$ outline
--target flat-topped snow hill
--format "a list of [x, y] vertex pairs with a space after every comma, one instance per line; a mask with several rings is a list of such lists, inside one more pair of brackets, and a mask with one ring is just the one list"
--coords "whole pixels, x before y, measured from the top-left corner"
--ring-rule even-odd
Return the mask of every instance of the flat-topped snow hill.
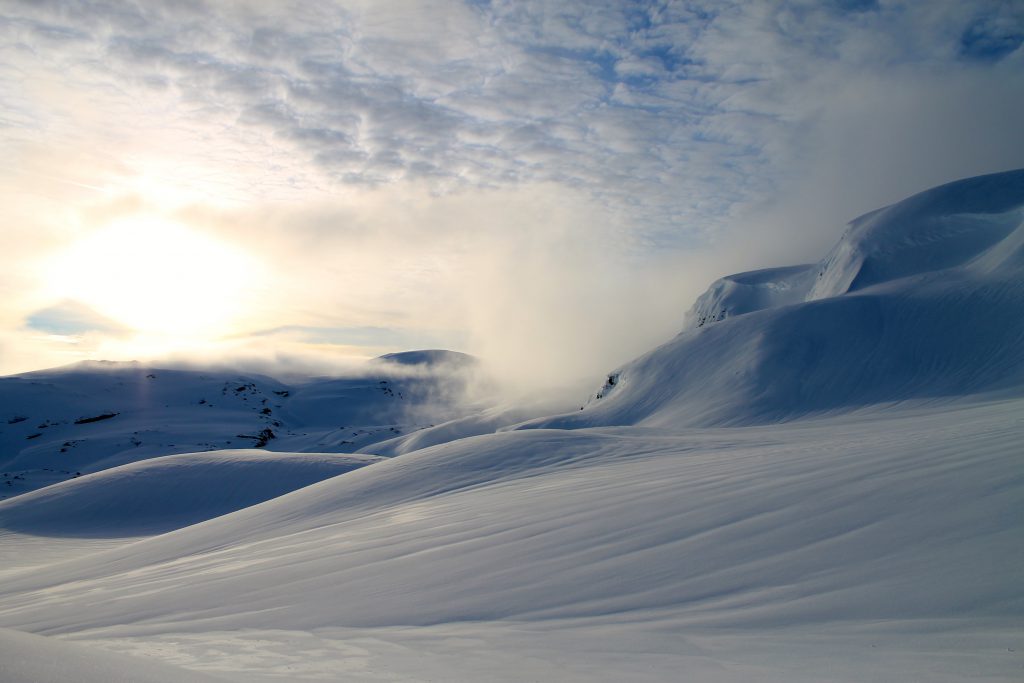
[[[6, 574], [0, 586], [0, 625], [121, 654], [138, 655], [225, 680], [664, 681], [1019, 681], [1024, 665], [1024, 524], [1022, 324], [1024, 170], [939, 187], [857, 220], [822, 263], [723, 278], [699, 300], [679, 337], [611, 374], [600, 396], [575, 413], [521, 423], [515, 410], [482, 413], [378, 445], [393, 456], [257, 504], [148, 538], [66, 552], [61, 560]], [[31, 555], [39, 537], [7, 531], [0, 544]], [[62, 499], [46, 489], [33, 494], [57, 507], [40, 511], [50, 519]], [[86, 492], [84, 479], [62, 485], [65, 491]]]

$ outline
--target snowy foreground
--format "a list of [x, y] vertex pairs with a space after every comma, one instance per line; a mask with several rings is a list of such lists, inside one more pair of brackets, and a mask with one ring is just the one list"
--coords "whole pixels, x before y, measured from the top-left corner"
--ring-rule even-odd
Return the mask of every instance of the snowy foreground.
[[525, 422], [515, 411], [485, 413], [362, 446], [383, 456], [216, 451], [133, 461], [0, 501], [0, 681], [523, 681], [1020, 681], [1024, 667], [1024, 171], [947, 185], [855, 221], [839, 246], [819, 264], [733, 276], [715, 283], [688, 315], [687, 330], [662, 347], [613, 372], [584, 410]]
[[[1024, 669], [1021, 584], [1024, 481], [1020, 473], [1024, 402], [1017, 400], [954, 408], [909, 408], [782, 426], [673, 432], [635, 428], [604, 428], [575, 432], [534, 430], [479, 437], [408, 454], [208, 522], [112, 549], [3, 578], [0, 624], [86, 643], [97, 653], [113, 649], [239, 680], [389, 680], [673, 680], [683, 675], [696, 680], [1019, 680]], [[19, 549], [26, 536], [3, 538], [4, 545]]]

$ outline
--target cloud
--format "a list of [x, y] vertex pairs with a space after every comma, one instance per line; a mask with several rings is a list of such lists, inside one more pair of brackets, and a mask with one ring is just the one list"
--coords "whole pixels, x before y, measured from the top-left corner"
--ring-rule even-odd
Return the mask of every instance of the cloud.
[[264, 161], [290, 157], [282, 169], [293, 183], [368, 186], [425, 181], [437, 192], [522, 183], [557, 182], [586, 190], [595, 201], [613, 210], [627, 208], [653, 234], [691, 240], [725, 220], [735, 207], [773, 192], [775, 176], [798, 162], [799, 137], [849, 75], [882, 74], [895, 63], [921, 65], [1009, 59], [1020, 47], [1021, 12], [1006, 2], [976, 3], [968, 10], [961, 3], [769, 2], [747, 3], [524, 3], [346, 2], [285, 6], [236, 3], [151, 3], [133, 8], [75, 3], [75, 9], [51, 3], [24, 5], [6, 23], [29, 46], [71, 34], [49, 66], [71, 65], [70, 78], [123, 91], [170, 90], [181, 105], [163, 109], [165, 126], [219, 125], [221, 133], [205, 154], [238, 143]]
[[247, 332], [247, 336], [291, 336], [308, 343], [317, 344], [344, 344], [349, 345], [387, 348], [400, 347], [409, 347], [412, 342], [409, 335], [395, 329], [368, 326], [358, 327], [321, 327], [294, 325], [289, 325], [270, 329]]
[[124, 336], [130, 333], [130, 329], [102, 315], [81, 302], [70, 300], [65, 300], [34, 312], [25, 319], [25, 326], [30, 329], [54, 335], [67, 336], [77, 336], [89, 333], [98, 333], [114, 336]]
[[985, 62], [997, 62], [1017, 51], [1024, 42], [1024, 12], [1019, 5], [1015, 7], [1008, 4], [1002, 4], [993, 11], [978, 15], [963, 31], [960, 38], [960, 55], [969, 59]]
[[[451, 345], [499, 359], [507, 374], [551, 379], [598, 372], [670, 334], [693, 296], [713, 277], [735, 269], [817, 258], [849, 218], [915, 191], [963, 176], [1024, 165], [1018, 118], [1024, 102], [1024, 13], [1011, 1], [665, 2], [504, 1], [482, 2], [63, 2], [10, 2], [0, 9], [0, 142], [8, 152], [0, 176], [10, 196], [9, 248], [0, 275], [2, 292], [34, 291], [24, 262], [125, 212], [145, 210], [167, 214], [263, 255], [273, 277], [243, 331], [285, 330], [291, 343]], [[7, 328], [50, 302], [23, 296], [0, 319]]]

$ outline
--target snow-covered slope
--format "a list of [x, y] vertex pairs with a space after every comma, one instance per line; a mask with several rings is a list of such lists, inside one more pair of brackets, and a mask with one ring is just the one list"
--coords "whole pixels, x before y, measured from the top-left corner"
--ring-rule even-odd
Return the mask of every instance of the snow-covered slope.
[[269, 378], [147, 368], [133, 363], [91, 363], [0, 378], [0, 471], [0, 496], [6, 497], [84, 473], [164, 454], [256, 445], [262, 431], [279, 429], [274, 412], [280, 410], [282, 397], [289, 388]]
[[319, 454], [284, 454], [255, 450], [230, 450], [205, 453], [171, 455], [128, 464], [57, 484], [0, 502], [0, 528], [39, 535], [108, 537], [149, 535], [169, 531], [247, 507], [378, 461], [374, 456]]
[[[1024, 476], [1005, 476], [1016, 468], [1024, 427], [1011, 417], [1023, 404], [1015, 402], [921, 414], [743, 430], [704, 430], [678, 434], [647, 430], [574, 432], [526, 430], [472, 438], [390, 459], [242, 511], [168, 535], [5, 581], [2, 625], [31, 624], [48, 632], [100, 627], [123, 633], [135, 614], [160, 613], [167, 624], [200, 619], [217, 628], [301, 628], [414, 624], [505, 618], [571, 618], [613, 613], [648, 619], [667, 609], [691, 622], [733, 625], [831, 619], [926, 618], [943, 615], [1007, 618], [1024, 608], [1017, 563], [1024, 558], [1014, 506], [1024, 501]], [[217, 576], [216, 566], [235, 568]], [[94, 575], [101, 560], [105, 575]]]
[[687, 326], [698, 328], [736, 316], [756, 311], [800, 302], [805, 300], [814, 282], [816, 266], [812, 264], [761, 270], [727, 276], [715, 281], [704, 294], [700, 296], [686, 316]]
[[465, 416], [370, 444], [362, 448], [357, 452], [387, 456], [395, 456], [436, 445], [474, 436], [494, 433], [511, 425], [515, 425], [567, 408], [564, 404], [552, 409], [549, 405], [545, 411], [543, 404], [527, 406], [498, 406]]
[[668, 343], [610, 374], [596, 398], [578, 413], [537, 421], [529, 426], [568, 427], [639, 424], [661, 426], [764, 424], [816, 412], [846, 410], [883, 402], [945, 398], [996, 391], [1019, 393], [1024, 385], [1024, 170], [956, 181], [854, 220], [842, 240], [819, 264], [746, 273], [718, 280], [687, 314], [688, 329]]
[[923, 192], [899, 203], [868, 214], [853, 221], [839, 243], [821, 263], [818, 280], [808, 295], [808, 299], [822, 299], [861, 290], [878, 284], [966, 266], [968, 277], [981, 278], [988, 274], [998, 276], [989, 265], [973, 263], [989, 249], [1005, 257], [999, 265], [1012, 277], [1024, 263], [1020, 246], [1020, 232], [1024, 202], [1024, 169], [962, 180]]
[[[211, 645], [256, 680], [259, 671], [244, 669], [249, 637], [273, 651], [294, 638], [338, 640], [396, 637], [407, 657], [428, 657], [409, 627], [430, 627], [441, 653], [501, 652], [501, 629], [516, 623], [523, 650], [550, 662], [563, 661], [569, 679], [594, 677], [622, 681], [646, 661], [648, 680], [668, 680], [681, 665], [719, 680], [815, 680], [815, 664], [763, 645], [775, 641], [817, 639], [835, 680], [903, 680], [925, 671], [936, 644], [919, 638], [939, 626], [960, 636], [949, 645], [954, 664], [924, 677], [928, 680], [961, 680], [971, 673], [1009, 681], [1020, 663], [1006, 648], [1015, 646], [1024, 602], [1019, 583], [1023, 543], [1018, 511], [1024, 503], [1024, 482], [1019, 469], [1022, 400], [994, 404], [756, 428], [671, 432], [637, 429], [569, 431], [527, 430], [467, 439], [390, 459], [242, 511], [132, 545], [7, 578], [0, 589], [0, 624], [45, 633], [75, 634], [140, 653], [181, 634], [201, 633], [187, 655], [203, 662]], [[680, 637], [714, 644], [716, 632], [738, 640], [716, 651], [680, 644]], [[489, 672], [488, 680], [520, 680], [518, 670]], [[386, 667], [388, 648], [372, 649], [375, 667]], [[469, 640], [452, 635], [467, 621], [475, 625]], [[456, 665], [441, 680], [469, 680]], [[240, 642], [223, 634], [257, 629]], [[371, 680], [373, 669], [352, 673], [352, 680]], [[972, 639], [984, 632], [990, 649], [980, 649]], [[322, 629], [346, 629], [344, 637]]]
[[212, 683], [224, 680], [160, 663], [152, 660], [109, 653], [75, 644], [8, 629], [0, 629], [0, 679], [5, 683], [132, 683]]
[[[340, 378], [325, 378], [287, 385], [268, 377], [209, 370], [159, 369], [132, 363], [86, 362], [63, 368], [0, 378], [0, 499], [92, 472], [166, 454], [245, 448], [259, 448], [291, 452], [353, 452], [363, 446], [469, 413], [464, 392], [473, 364], [462, 354], [431, 351], [392, 355], [398, 358], [368, 363], [364, 373]], [[432, 358], [433, 367], [412, 362]]]

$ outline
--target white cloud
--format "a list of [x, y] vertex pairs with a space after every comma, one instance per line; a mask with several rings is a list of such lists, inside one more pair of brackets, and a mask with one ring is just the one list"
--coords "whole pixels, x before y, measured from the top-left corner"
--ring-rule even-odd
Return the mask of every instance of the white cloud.
[[[1024, 165], [1018, 122], [1024, 88], [1023, 12], [1014, 1], [656, 2], [508, 1], [478, 2], [118, 2], [8, 2], [0, 12], [0, 129], [9, 215], [23, 224], [5, 228], [10, 247], [0, 284], [8, 293], [33, 289], [15, 260], [73, 238], [135, 201], [275, 256], [283, 295], [267, 299], [262, 328], [291, 325], [446, 330], [512, 363], [542, 352], [581, 373], [610, 362], [675, 325], [641, 317], [680, 315], [704, 277], [771, 259], [810, 258], [831, 239], [842, 220], [924, 187], [961, 176]], [[0, 316], [8, 327], [48, 303], [20, 294]], [[597, 332], [609, 320], [627, 319], [640, 343]], [[660, 288], [671, 291], [656, 306], [635, 305]], [[551, 351], [588, 348], [586, 357]]]

